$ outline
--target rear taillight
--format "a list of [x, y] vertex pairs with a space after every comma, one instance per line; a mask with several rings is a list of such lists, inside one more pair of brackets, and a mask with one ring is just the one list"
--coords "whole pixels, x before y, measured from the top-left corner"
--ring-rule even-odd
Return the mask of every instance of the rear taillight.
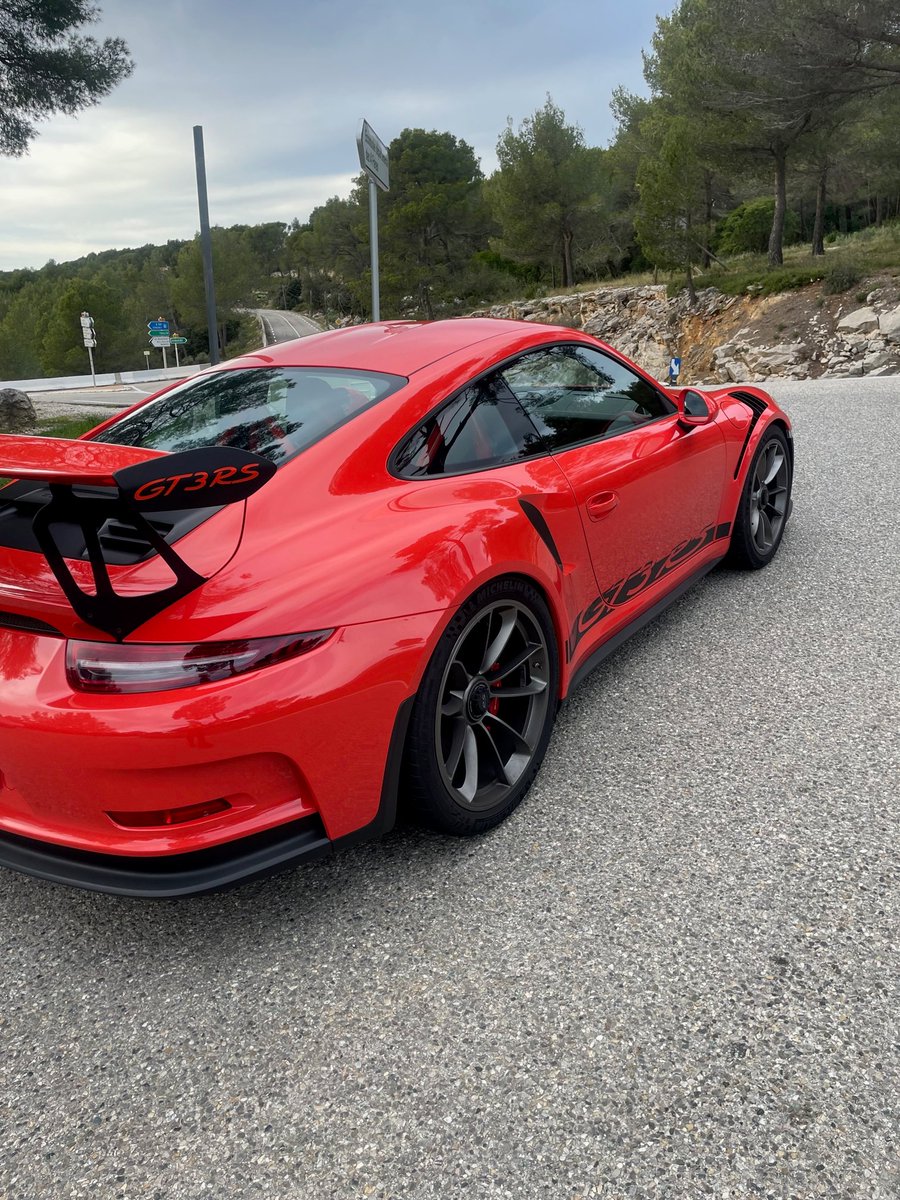
[[133, 694], [175, 689], [223, 680], [300, 656], [323, 644], [335, 630], [320, 630], [312, 632], [248, 640], [191, 644], [104, 643], [69, 640], [66, 652], [66, 672], [70, 686], [77, 691], [107, 694]]

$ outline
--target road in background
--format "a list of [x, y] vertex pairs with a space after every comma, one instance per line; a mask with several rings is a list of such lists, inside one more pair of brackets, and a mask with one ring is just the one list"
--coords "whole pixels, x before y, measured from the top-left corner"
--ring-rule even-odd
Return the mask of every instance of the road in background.
[[320, 327], [313, 321], [296, 313], [279, 310], [253, 310], [259, 319], [262, 327], [264, 338], [264, 345], [279, 343], [321, 332]]
[[132, 406], [144, 396], [151, 395], [165, 387], [165, 381], [123, 386], [119, 385], [99, 388], [71, 389], [55, 392], [33, 392], [29, 394], [39, 419], [42, 420], [73, 416], [95, 417], [98, 423], [106, 417]]
[[897, 621], [900, 604], [900, 410], [895, 379], [770, 384], [797, 422], [795, 508], [778, 558], [758, 574], [718, 569], [601, 666], [563, 709], [544, 767], [522, 808], [490, 836], [465, 841], [409, 830], [237, 891], [178, 902], [142, 902], [82, 893], [0, 872], [2, 1010], [0, 1195], [25, 1198], [290, 1197], [300, 1200], [601, 1200], [693, 1200], [698, 1196], [897, 1200], [900, 1030], [900, 704]]

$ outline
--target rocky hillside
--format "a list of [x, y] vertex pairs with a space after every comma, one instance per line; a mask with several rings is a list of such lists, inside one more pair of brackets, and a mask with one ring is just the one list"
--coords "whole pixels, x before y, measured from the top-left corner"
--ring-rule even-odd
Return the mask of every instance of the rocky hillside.
[[806, 378], [900, 374], [900, 282], [890, 275], [868, 281], [866, 293], [827, 295], [821, 283], [772, 296], [728, 296], [711, 288], [699, 292], [697, 305], [691, 308], [685, 292], [670, 299], [664, 286], [612, 287], [496, 306], [473, 314], [554, 323], [584, 330], [622, 351], [658, 378], [665, 379], [670, 356], [677, 355], [683, 360], [681, 383], [762, 382], [771, 377]]

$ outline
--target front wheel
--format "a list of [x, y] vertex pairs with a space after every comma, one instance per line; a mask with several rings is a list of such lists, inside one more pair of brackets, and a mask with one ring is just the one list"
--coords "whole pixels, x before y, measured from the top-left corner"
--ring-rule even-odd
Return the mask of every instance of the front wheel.
[[786, 436], [779, 426], [774, 426], [766, 432], [750, 466], [738, 508], [730, 549], [729, 557], [735, 565], [749, 569], [760, 569], [771, 561], [778, 549], [790, 509], [792, 478], [791, 461]]
[[500, 823], [519, 804], [532, 783], [547, 748], [557, 708], [559, 665], [554, 628], [545, 602], [536, 589], [524, 581], [506, 580], [486, 585], [459, 610], [442, 637], [425, 672], [412, 715], [406, 753], [406, 790], [415, 818], [432, 828], [462, 836], [480, 833]]

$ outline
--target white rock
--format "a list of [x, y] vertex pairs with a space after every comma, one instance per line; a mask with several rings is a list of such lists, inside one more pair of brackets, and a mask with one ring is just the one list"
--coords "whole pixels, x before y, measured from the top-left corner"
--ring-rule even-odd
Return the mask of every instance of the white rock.
[[891, 360], [893, 356], [890, 352], [884, 351], [878, 351], [866, 355], [863, 360], [863, 368], [866, 373], [870, 373], [878, 368], [883, 366]]
[[880, 332], [884, 338], [891, 342], [900, 342], [900, 306], [893, 310], [882, 314], [879, 319]]
[[879, 323], [878, 315], [872, 307], [864, 307], [854, 311], [841, 318], [838, 324], [838, 329], [862, 332], [877, 328]]

